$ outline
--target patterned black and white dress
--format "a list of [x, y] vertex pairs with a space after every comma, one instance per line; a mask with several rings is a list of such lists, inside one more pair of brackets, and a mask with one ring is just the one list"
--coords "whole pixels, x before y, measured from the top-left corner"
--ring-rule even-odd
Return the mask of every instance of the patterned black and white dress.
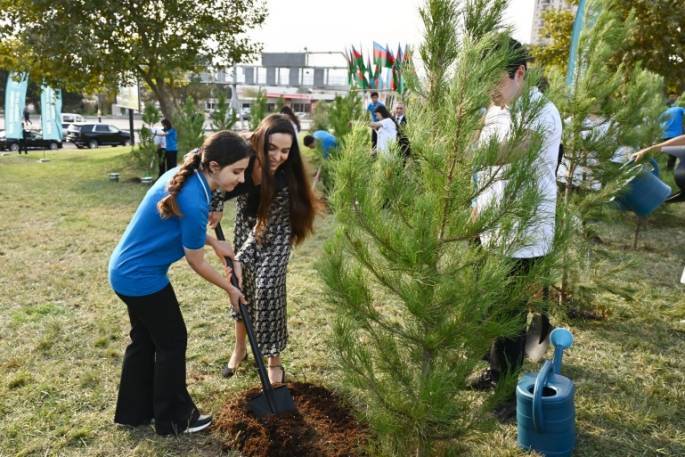
[[[248, 210], [248, 193], [237, 197], [237, 205], [235, 225], [235, 244], [237, 252], [236, 257], [243, 266], [243, 291], [247, 301], [257, 340], [263, 356], [278, 356], [286, 347], [288, 338], [286, 300], [286, 277], [291, 248], [290, 240], [291, 234], [289, 194], [287, 187], [278, 190], [272, 201], [265, 232], [259, 243], [255, 237], [256, 217], [252, 216]], [[240, 319], [239, 314], [233, 313], [234, 319]]]

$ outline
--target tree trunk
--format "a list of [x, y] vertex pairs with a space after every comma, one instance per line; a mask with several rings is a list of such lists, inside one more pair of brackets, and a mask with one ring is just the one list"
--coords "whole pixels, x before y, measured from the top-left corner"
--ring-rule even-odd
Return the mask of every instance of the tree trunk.
[[147, 75], [142, 76], [154, 94], [156, 99], [159, 103], [161, 111], [165, 118], [173, 120], [178, 111], [178, 107], [172, 89], [167, 85], [162, 77]]

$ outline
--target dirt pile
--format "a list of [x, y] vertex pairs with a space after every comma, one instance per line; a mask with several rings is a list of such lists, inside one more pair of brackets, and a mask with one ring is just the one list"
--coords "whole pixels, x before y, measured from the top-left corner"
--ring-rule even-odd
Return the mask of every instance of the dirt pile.
[[305, 383], [292, 383], [288, 385], [299, 412], [256, 419], [249, 411], [247, 402], [262, 391], [258, 388], [252, 389], [243, 393], [226, 404], [215, 419], [213, 432], [225, 449], [239, 450], [245, 457], [355, 457], [365, 455], [364, 449], [368, 434], [366, 428], [359, 423], [337, 395], [323, 387]]

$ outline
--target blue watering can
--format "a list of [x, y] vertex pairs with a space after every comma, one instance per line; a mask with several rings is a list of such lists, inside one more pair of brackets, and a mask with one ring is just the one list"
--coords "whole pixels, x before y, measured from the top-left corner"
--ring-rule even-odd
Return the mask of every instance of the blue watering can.
[[668, 199], [671, 194], [671, 188], [665, 183], [661, 181], [657, 162], [652, 157], [649, 160], [652, 166], [652, 172], [644, 172], [628, 180], [626, 189], [616, 196], [615, 200], [619, 205], [621, 209], [633, 211], [640, 217], [644, 218], [648, 216], [657, 208]]
[[570, 379], [560, 375], [561, 365], [564, 350], [573, 344], [573, 336], [566, 328], [556, 328], [550, 335], [550, 339], [555, 348], [553, 361], [546, 360], [538, 374], [530, 373], [525, 374], [518, 383], [516, 391], [517, 407], [517, 440], [519, 447], [528, 450], [532, 449], [547, 457], [568, 457], [572, 455], [576, 439], [575, 424], [574, 385]]

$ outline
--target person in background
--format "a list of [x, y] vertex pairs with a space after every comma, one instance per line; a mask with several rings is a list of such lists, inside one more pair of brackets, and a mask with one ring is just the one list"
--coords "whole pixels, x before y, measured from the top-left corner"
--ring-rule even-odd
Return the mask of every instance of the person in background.
[[[534, 119], [529, 120], [526, 128], [532, 132], [540, 132], [543, 143], [532, 166], [537, 170], [536, 183], [540, 198], [532, 219], [526, 225], [523, 232], [524, 241], [511, 247], [507, 255], [513, 259], [514, 263], [509, 275], [515, 282], [517, 277], [523, 277], [552, 250], [554, 238], [557, 193], [556, 170], [562, 134], [562, 123], [558, 109], [537, 87], [533, 87], [530, 94], [531, 102], [540, 104], [541, 108]], [[479, 141], [484, 145], [495, 139], [501, 144], [508, 140], [512, 128], [511, 107], [520, 97], [524, 88], [527, 74], [527, 63], [530, 59], [526, 49], [516, 40], [508, 38], [510, 58], [502, 72], [500, 81], [492, 94], [492, 103], [486, 114]], [[478, 390], [494, 388], [498, 381], [504, 377], [517, 374], [523, 364], [528, 308], [528, 300], [524, 300], [509, 311], [511, 320], [521, 325], [518, 335], [510, 338], [501, 337], [496, 339], [491, 346], [488, 368], [469, 379], [469, 386]], [[499, 174], [502, 166], [498, 165], [484, 168], [476, 173], [476, 182], [489, 183], [479, 191], [474, 210], [475, 217], [503, 199], [506, 181], [491, 178]], [[497, 407], [496, 414], [500, 420], [509, 420], [517, 412], [513, 391], [509, 399]], [[483, 248], [495, 247], [498, 237], [493, 233], [480, 233], [480, 241]]]
[[400, 150], [404, 158], [407, 159], [410, 155], [410, 143], [405, 131], [407, 123], [407, 120], [405, 112], [405, 107], [403, 103], [400, 102], [396, 104], [394, 111], [395, 113], [395, 120], [397, 124], [398, 130], [398, 143], [400, 147]]
[[169, 119], [164, 118], [161, 122], [163, 127], [163, 131], [156, 134], [165, 137], [165, 168], [167, 171], [177, 166], [177, 156], [178, 152], [177, 141], [177, 132], [175, 128], [174, 129]]
[[166, 160], [165, 156], [166, 150], [166, 137], [157, 133], [164, 133], [159, 131], [159, 129], [155, 129], [153, 133], [153, 141], [157, 148], [157, 152], [159, 163], [159, 173], [158, 178], [162, 176], [164, 172], [168, 171], [166, 167]]
[[376, 151], [385, 154], [390, 152], [391, 145], [395, 143], [397, 139], [398, 125], [390, 113], [384, 105], [380, 105], [376, 107], [375, 112], [379, 120], [376, 122], [371, 122], [370, 126], [377, 131], [378, 139], [376, 149]]
[[207, 138], [197, 154], [189, 154], [181, 167], [166, 172], [148, 191], [137, 209], [110, 258], [108, 270], [110, 286], [127, 307], [131, 328], [130, 334], [131, 342], [125, 350], [114, 420], [119, 425], [136, 426], [150, 424], [153, 418], [156, 432], [161, 435], [198, 432], [211, 426], [212, 417], [201, 415], [188, 392], [186, 382], [186, 361], [187, 331], [178, 301], [168, 277], [169, 267], [183, 257], [200, 277], [226, 291], [234, 311], [244, 299], [240, 291], [232, 285], [224, 273], [216, 271], [204, 257], [204, 246], [210, 245], [223, 263], [224, 257], [235, 258], [234, 251], [228, 244], [206, 234], [212, 193], [216, 190], [230, 191], [243, 182], [251, 151], [246, 142], [232, 131], [220, 131]]
[[330, 156], [331, 151], [337, 147], [337, 138], [326, 130], [317, 130], [310, 135], [306, 135], [303, 141], [305, 146], [311, 149], [321, 148], [323, 159], [327, 160]]
[[20, 155], [23, 149], [24, 154], [28, 155], [28, 139], [30, 135], [30, 131], [32, 124], [29, 118], [27, 113], [25, 118], [22, 122], [22, 137], [20, 141], [20, 147], [18, 153]]
[[299, 118], [297, 116], [292, 109], [288, 106], [284, 106], [281, 110], [280, 113], [285, 115], [290, 119], [296, 134], [300, 132], [301, 130], [301, 126]]
[[[660, 118], [662, 121], [663, 134], [660, 142], [664, 142], [684, 134], [683, 124], [685, 116], [685, 108], [678, 106], [674, 106], [677, 99], [677, 94], [670, 94], [666, 103], [668, 107], [661, 115]], [[667, 170], [673, 170], [676, 162], [676, 157], [669, 154], [667, 165]]]
[[[367, 106], [367, 110], [370, 114], [371, 122], [377, 122], [380, 120], [376, 113], [376, 108], [379, 106], [384, 106], [382, 102], [379, 101], [379, 93], [375, 91], [370, 93], [371, 101]], [[372, 128], [372, 150], [376, 150], [377, 142], [377, 131]]]

